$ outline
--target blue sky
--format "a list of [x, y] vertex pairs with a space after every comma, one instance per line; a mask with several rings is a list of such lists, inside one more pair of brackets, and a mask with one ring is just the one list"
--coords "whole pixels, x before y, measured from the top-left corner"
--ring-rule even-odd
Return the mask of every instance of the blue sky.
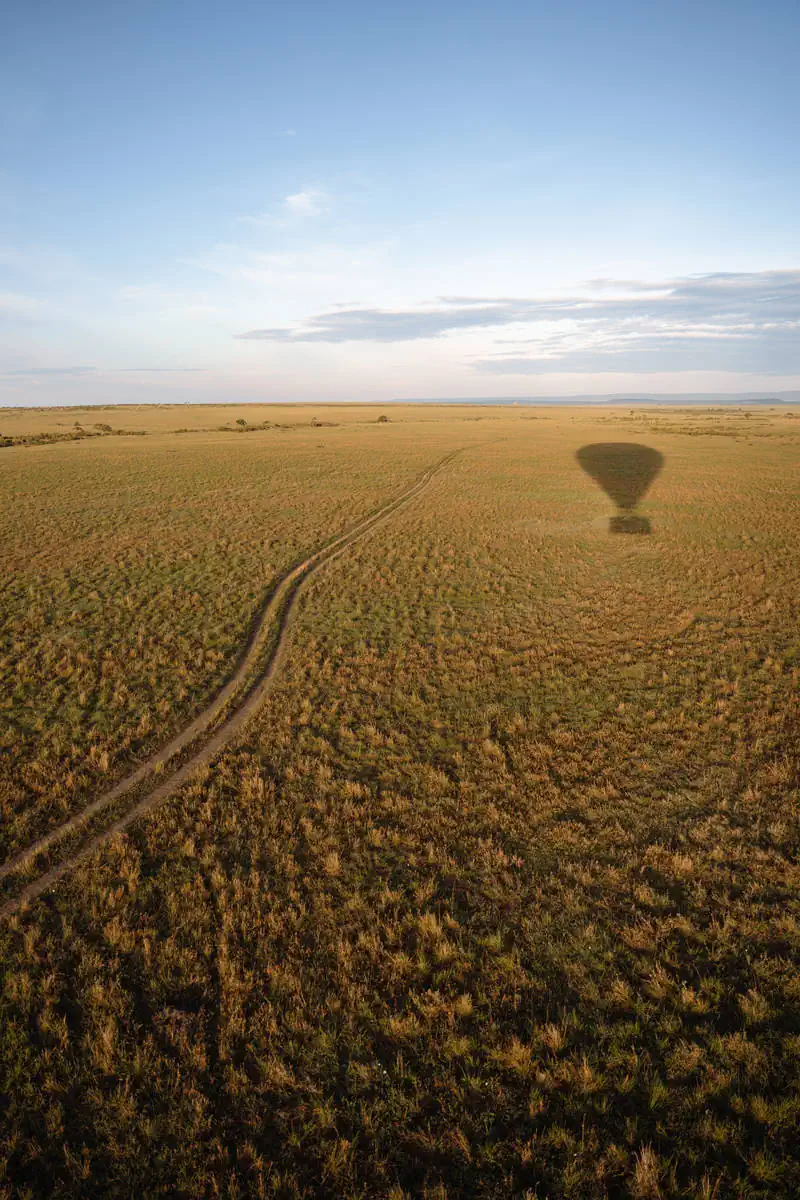
[[800, 387], [800, 72], [800, 6], [792, 2], [575, 2], [303, 3], [76, 5], [11, 0], [0, 50], [0, 404], [173, 400], [383, 400], [398, 396], [566, 395], [574, 393], [779, 390]]

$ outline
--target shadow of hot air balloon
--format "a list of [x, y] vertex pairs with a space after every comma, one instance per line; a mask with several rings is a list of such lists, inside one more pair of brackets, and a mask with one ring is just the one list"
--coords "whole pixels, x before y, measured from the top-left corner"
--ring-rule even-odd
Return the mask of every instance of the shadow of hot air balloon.
[[576, 457], [580, 465], [592, 479], [602, 487], [621, 511], [610, 519], [609, 532], [620, 533], [651, 533], [650, 520], [635, 513], [635, 508], [648, 489], [663, 465], [663, 455], [653, 448], [634, 443], [594, 443], [577, 450]]

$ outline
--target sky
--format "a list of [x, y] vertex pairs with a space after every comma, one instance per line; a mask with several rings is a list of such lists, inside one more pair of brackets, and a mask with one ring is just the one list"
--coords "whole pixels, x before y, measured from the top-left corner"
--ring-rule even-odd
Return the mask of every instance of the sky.
[[800, 388], [800, 5], [795, 1], [502, 0], [409, 0], [392, 5], [356, 0], [100, 4], [7, 0], [0, 43], [0, 405], [210, 401], [384, 401], [397, 397], [459, 397], [782, 390]]

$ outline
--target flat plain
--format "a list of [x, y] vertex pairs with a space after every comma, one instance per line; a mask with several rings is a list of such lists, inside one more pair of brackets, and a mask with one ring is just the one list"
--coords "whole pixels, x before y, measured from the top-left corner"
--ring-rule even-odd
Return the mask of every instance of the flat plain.
[[[788, 1197], [800, 1194], [800, 623], [800, 411], [781, 409], [390, 407], [169, 407], [1, 412], [0, 865], [63, 825], [207, 709], [236, 668], [269, 598], [294, 567], [383, 510], [385, 516], [307, 575], [288, 624], [279, 671], [258, 709], [191, 777], [122, 833], [106, 836], [128, 797], [90, 830], [98, 845], [33, 903], [14, 906], [21, 887], [81, 852], [81, 832], [0, 878], [0, 1095], [0, 1195], [368, 1197]], [[649, 447], [664, 460], [639, 508], [649, 535], [609, 533], [615, 506], [575, 457], [584, 446], [625, 443]]]

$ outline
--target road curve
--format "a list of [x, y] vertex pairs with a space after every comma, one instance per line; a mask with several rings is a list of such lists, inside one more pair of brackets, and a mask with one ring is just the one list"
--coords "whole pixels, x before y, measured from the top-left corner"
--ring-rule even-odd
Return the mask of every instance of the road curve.
[[[284, 656], [290, 624], [301, 593], [315, 572], [344, 553], [350, 546], [384, 522], [424, 490], [436, 474], [458, 454], [458, 450], [447, 455], [423, 473], [414, 484], [353, 527], [288, 571], [276, 585], [247, 643], [237, 669], [212, 702], [180, 733], [109, 790], [92, 800], [85, 808], [37, 839], [0, 866], [1, 882], [103, 811], [152, 774], [163, 770], [172, 759], [202, 735], [230, 708], [221, 726], [178, 768], [170, 773], [107, 827], [92, 836], [68, 856], [27, 883], [19, 892], [0, 906], [0, 918], [7, 917], [54, 885], [58, 880], [140, 816], [182, 787], [200, 767], [208, 765], [260, 706], [272, 686]], [[252, 675], [255, 665], [271, 632], [276, 639], [262, 672]]]

